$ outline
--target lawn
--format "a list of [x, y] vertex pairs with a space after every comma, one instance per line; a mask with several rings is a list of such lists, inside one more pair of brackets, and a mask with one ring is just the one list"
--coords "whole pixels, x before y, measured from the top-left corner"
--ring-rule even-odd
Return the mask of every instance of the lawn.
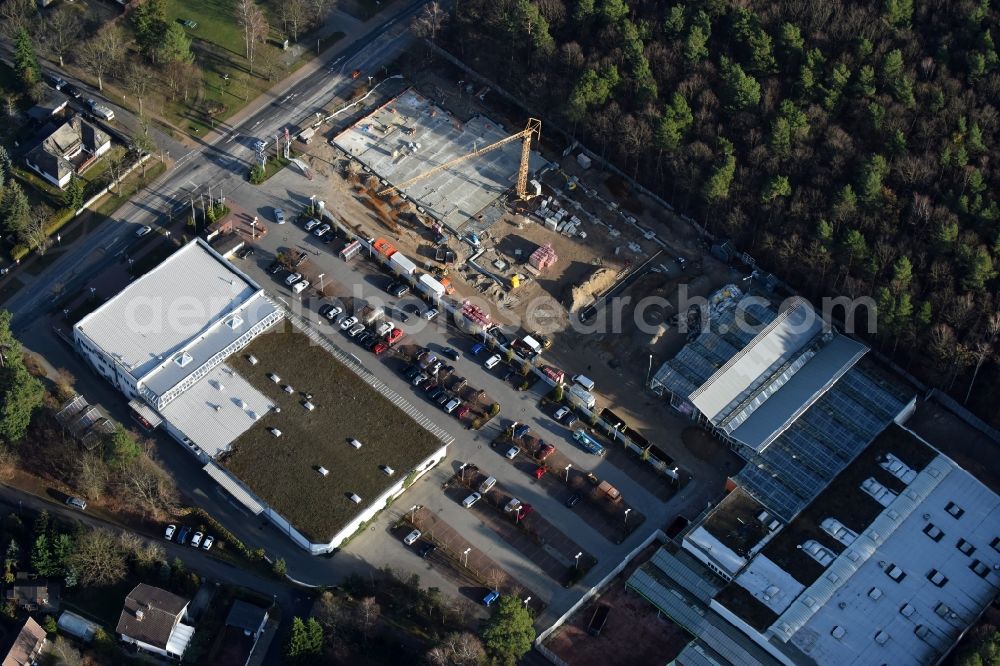
[[[256, 340], [231, 363], [256, 388], [273, 400], [282, 411], [269, 414], [237, 440], [230, 451], [221, 462], [265, 501], [314, 542], [328, 541], [377, 497], [442, 446], [441, 442], [298, 330], [286, 322]], [[303, 391], [313, 395], [314, 412], [303, 409]], [[360, 506], [347, 499], [352, 492], [362, 497]], [[280, 386], [266, 377], [272, 371], [281, 377]], [[386, 464], [396, 471], [390, 478], [379, 467]], [[253, 367], [244, 360], [249, 353], [260, 361]], [[355, 449], [348, 443], [352, 438], [361, 441], [362, 449]], [[324, 478], [315, 469], [323, 465], [331, 473]], [[297, 391], [288, 395], [281, 388], [288, 383]], [[277, 427], [283, 434], [276, 439], [268, 429]]]

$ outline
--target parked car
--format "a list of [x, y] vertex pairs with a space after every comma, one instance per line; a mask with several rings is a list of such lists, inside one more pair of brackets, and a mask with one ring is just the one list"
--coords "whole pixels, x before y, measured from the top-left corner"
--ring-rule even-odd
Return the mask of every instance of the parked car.
[[420, 386], [429, 379], [428, 375], [427, 375], [420, 371], [413, 379], [411, 383], [415, 388]]
[[356, 342], [363, 347], [367, 348], [367, 347], [375, 338], [371, 333], [366, 331], [362, 333], [356, 338]]
[[308, 256], [306, 252], [300, 252], [297, 257], [294, 263], [294, 267], [297, 268], [308, 260]]
[[255, 254], [255, 248], [247, 246], [243, 248], [236, 254], [239, 259], [244, 259]]
[[422, 534], [420, 530], [414, 529], [403, 539], [403, 543], [408, 546], [412, 545], [414, 543], [419, 539]]
[[548, 471], [548, 467], [543, 465], [539, 465], [534, 471], [534, 475], [535, 479], [539, 479], [543, 477]]
[[343, 330], [347, 330], [354, 326], [358, 323], [357, 317], [351, 316], [341, 322], [340, 327]]
[[495, 354], [489, 358], [488, 358], [484, 365], [486, 369], [490, 370], [496, 367], [501, 361], [501, 357], [499, 354]]
[[442, 391], [442, 393], [438, 395], [438, 397], [434, 399], [437, 404], [442, 408], [452, 399], [450, 395], [446, 391]]
[[318, 313], [329, 320], [333, 320], [339, 314], [343, 313], [343, 309], [342, 307], [329, 304], [324, 304], [319, 308]]
[[498, 600], [500, 596], [499, 592], [495, 591], [490, 591], [483, 599], [483, 604], [488, 607]]
[[505, 454], [505, 458], [512, 460], [520, 453], [520, 449], [516, 446], [512, 446], [507, 450]]
[[83, 92], [78, 88], [75, 85], [67, 83], [62, 87], [61, 92], [62, 92], [76, 99], [82, 98]]
[[190, 528], [186, 526], [182, 526], [178, 534], [177, 539], [177, 543], [182, 545], [186, 543], [188, 536], [190, 532]]
[[433, 393], [441, 386], [436, 382], [428, 382], [422, 389], [429, 394]]
[[194, 534], [191, 540], [190, 546], [194, 548], [198, 548], [201, 544], [203, 537], [203, 533], [199, 531]]
[[459, 352], [453, 348], [449, 347], [442, 349], [440, 353], [450, 359], [457, 361], [459, 357]]
[[424, 319], [429, 321], [434, 319], [440, 312], [435, 308], [431, 308], [424, 312], [422, 316]]
[[322, 237], [330, 231], [332, 227], [328, 224], [324, 224], [317, 228], [312, 232], [314, 236], [318, 237], [318, 238]]
[[65, 502], [69, 506], [71, 506], [80, 510], [85, 510], [87, 506], [87, 502], [83, 499], [74, 497], [68, 497]]
[[470, 412], [470, 407], [463, 405], [457, 409], [455, 413], [457, 418], [462, 419]]
[[443, 408], [446, 413], [450, 413], [454, 412], [461, 403], [460, 399], [454, 398], [445, 404]]
[[214, 536], [207, 536], [202, 543], [202, 548], [205, 550], [210, 550], [215, 540]]
[[109, 122], [115, 119], [114, 111], [110, 108], [97, 102], [93, 99], [88, 98], [85, 103], [90, 109], [93, 115], [101, 118]]
[[404, 296], [409, 293], [410, 289], [408, 285], [401, 283], [394, 283], [386, 290], [392, 295], [398, 298]]
[[380, 337], [384, 336], [394, 329], [396, 327], [390, 322], [381, 322], [376, 329], [376, 335], [380, 336]]
[[151, 227], [147, 225], [142, 225], [135, 233], [135, 237], [139, 238], [143, 237], [148, 234], [152, 231]]
[[176, 531], [176, 525], [170, 524], [165, 528], [164, 538], [171, 541]]
[[487, 348], [481, 343], [476, 343], [470, 348], [471, 355], [476, 356], [483, 352]]
[[307, 220], [304, 226], [304, 230], [311, 232], [315, 228], [319, 226], [320, 224], [319, 220], [312, 218]]
[[53, 74], [54, 75], [48, 75], [47, 78], [50, 84], [55, 90], [60, 91], [67, 85], [67, 82], [58, 76]]
[[365, 330], [364, 324], [357, 323], [347, 331], [347, 335], [352, 338], [354, 338]]
[[300, 293], [310, 286], [310, 282], [307, 280], [301, 280], [293, 285], [291, 290], [295, 295]]
[[513, 368], [508, 368], [506, 372], [502, 376], [502, 381], [506, 382], [511, 380], [516, 374], [516, 370]]
[[428, 400], [435, 401], [442, 396], [447, 396], [446, 390], [442, 387], [435, 385], [434, 389], [428, 393]]
[[302, 279], [302, 275], [298, 273], [294, 272], [285, 278], [285, 283], [287, 286], [291, 286], [298, 282]]
[[463, 507], [467, 508], [471, 508], [474, 504], [480, 500], [482, 496], [479, 492], [474, 492], [464, 499], [462, 503]]
[[579, 420], [575, 413], [570, 412], [563, 420], [564, 424], [568, 427], [571, 428], [577, 424]]
[[397, 328], [394, 328], [386, 335], [385, 340], [387, 344], [392, 345], [399, 341], [403, 336], [404, 334], [402, 330]]
[[574, 494], [566, 500], [565, 504], [568, 508], [572, 508], [576, 506], [581, 500], [581, 495], [578, 494]]
[[521, 504], [520, 500], [516, 498], [512, 497], [509, 501], [504, 507], [504, 511], [508, 513], [515, 511]]
[[566, 415], [570, 413], [570, 409], [565, 406], [560, 407], [554, 412], [553, 417], [556, 421], [561, 421]]
[[520, 505], [516, 511], [516, 516], [517, 520], [522, 520], [533, 512], [533, 505], [526, 503]]
[[425, 559], [431, 555], [435, 551], [437, 547], [435, 544], [427, 542], [423, 544], [419, 551], [420, 557]]
[[542, 442], [535, 456], [538, 461], [543, 461], [556, 451], [556, 447], [550, 444]]
[[388, 350], [388, 345], [381, 341], [377, 341], [371, 350], [374, 354], [378, 356]]
[[270, 275], [275, 275], [283, 269], [282, 264], [274, 260], [267, 268], [267, 273]]

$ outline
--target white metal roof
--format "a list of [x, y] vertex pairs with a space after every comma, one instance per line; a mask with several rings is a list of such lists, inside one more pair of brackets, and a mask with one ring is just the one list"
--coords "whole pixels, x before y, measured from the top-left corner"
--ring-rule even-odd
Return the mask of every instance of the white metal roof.
[[686, 535], [685, 539], [690, 541], [709, 554], [733, 576], [748, 562], [745, 558], [741, 557], [709, 532], [703, 526], [699, 526]]
[[[767, 632], [780, 642], [787, 642], [786, 653], [803, 655], [819, 664], [933, 664], [941, 658], [1000, 589], [1000, 552], [994, 542], [1000, 535], [1000, 497], [944, 456], [939, 454], [909, 485], [798, 599], [794, 601]], [[939, 588], [928, 577], [934, 569], [948, 580]], [[933, 525], [945, 534], [938, 541], [931, 538], [924, 530]], [[895, 566], [906, 574], [897, 582], [886, 573]], [[987, 567], [984, 578], [971, 569], [977, 560]], [[968, 555], [957, 547], [961, 538], [975, 549]], [[946, 510], [951, 503], [963, 510], [957, 518]]]
[[[222, 326], [223, 320], [255, 299], [262, 298], [262, 289], [247, 276], [238, 270], [201, 240], [197, 238], [176, 251], [158, 266], [131, 284], [110, 300], [78, 322], [74, 327], [105, 352], [119, 361], [138, 380], [208, 332], [214, 326]], [[237, 338], [240, 332], [225, 327], [226, 331]], [[189, 371], [200, 365], [196, 360], [189, 367]]]
[[192, 639], [195, 629], [194, 627], [178, 622], [173, 628], [170, 634], [166, 647], [167, 652], [178, 655], [183, 655]]
[[759, 452], [765, 448], [821, 396], [869, 350], [866, 346], [844, 335], [837, 335], [825, 345], [800, 369], [772, 395], [758, 407], [730, 434], [733, 438]]
[[790, 306], [754, 337], [748, 345], [720, 368], [703, 384], [689, 396], [690, 401], [711, 421], [724, 414], [724, 410], [756, 381], [790, 359], [823, 330], [823, 320], [804, 299], [795, 297]]
[[195, 444], [213, 458], [227, 450], [235, 440], [269, 412], [273, 403], [226, 364], [221, 364], [166, 406], [161, 413], [169, 422]]

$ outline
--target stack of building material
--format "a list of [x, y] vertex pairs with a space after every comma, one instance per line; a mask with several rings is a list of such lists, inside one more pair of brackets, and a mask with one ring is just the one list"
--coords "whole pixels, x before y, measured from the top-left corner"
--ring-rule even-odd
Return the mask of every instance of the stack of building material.
[[529, 257], [529, 265], [541, 271], [555, 264], [558, 258], [551, 244], [545, 244], [537, 248]]

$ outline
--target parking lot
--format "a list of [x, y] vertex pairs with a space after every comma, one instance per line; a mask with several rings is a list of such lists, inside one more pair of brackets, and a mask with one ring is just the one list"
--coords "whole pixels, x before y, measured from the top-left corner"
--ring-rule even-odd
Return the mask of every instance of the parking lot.
[[[313, 194], [323, 197], [322, 182], [310, 182], [286, 170], [245, 194], [253, 199], [242, 203], [270, 227], [270, 233], [255, 243], [256, 254], [235, 262], [273, 295], [311, 321], [321, 333], [367, 366], [379, 379], [417, 405], [431, 421], [455, 436], [447, 462], [420, 479], [371, 529], [353, 539], [347, 550], [371, 563], [390, 563], [394, 567], [420, 571], [423, 561], [407, 553], [397, 537], [379, 523], [393, 523], [415, 503], [423, 506], [454, 528], [473, 547], [489, 557], [524, 585], [538, 593], [553, 613], [567, 606], [578, 593], [567, 589], [491, 527], [440, 490], [463, 462], [472, 462], [492, 471], [506, 491], [533, 505], [546, 521], [559, 526], [559, 531], [598, 561], [597, 572], [610, 568], [629, 547], [680, 512], [689, 511], [688, 504], [704, 506], [704, 499], [688, 497], [684, 490], [665, 503], [666, 481], [659, 479], [650, 487], [633, 479], [633, 468], [642, 464], [631, 460], [620, 466], [581, 450], [569, 437], [569, 430], [539, 409], [539, 402], [550, 389], [542, 382], [523, 391], [516, 390], [505, 362], [489, 371], [482, 366], [489, 354], [471, 355], [474, 340], [439, 316], [430, 324], [411, 313], [420, 301], [412, 295], [399, 299], [385, 292], [390, 276], [363, 254], [346, 262], [336, 255], [347, 240], [343, 238], [319, 239], [294, 220]], [[343, 307], [349, 316], [364, 303], [388, 308], [390, 320], [405, 333], [396, 346], [409, 357], [416, 347], [440, 352], [450, 347], [458, 352], [456, 359], [447, 361], [457, 375], [501, 405], [501, 413], [477, 430], [466, 429], [470, 423], [444, 411], [399, 373], [409, 361], [390, 349], [377, 357], [317, 312], [323, 305]], [[588, 510], [565, 507], [565, 490], [553, 481], [539, 483], [533, 476], [506, 461], [488, 446], [512, 420], [524, 423], [555, 445], [574, 470], [590, 470], [619, 489], [629, 506], [641, 507], [647, 519], [620, 544], [624, 531], [595, 519]], [[296, 296], [285, 283], [285, 271], [269, 275], [266, 270], [279, 252], [296, 257], [304, 252], [305, 260], [296, 268], [312, 285]], [[273, 223], [273, 207], [284, 207], [288, 220], [283, 226]], [[602, 575], [591, 570], [583, 583]], [[410, 310], [406, 322], [397, 313]], [[627, 521], [639, 518], [634, 510]], [[558, 560], [565, 573], [565, 560]], [[316, 295], [320, 287], [326, 297]]]

